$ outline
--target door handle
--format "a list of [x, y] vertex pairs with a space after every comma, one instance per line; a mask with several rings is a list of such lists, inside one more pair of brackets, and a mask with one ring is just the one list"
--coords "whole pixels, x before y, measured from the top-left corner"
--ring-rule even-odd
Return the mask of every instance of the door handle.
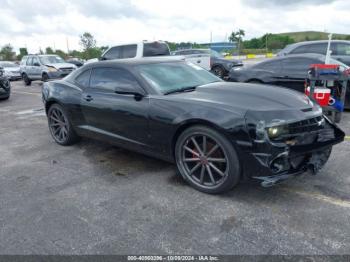
[[89, 102], [93, 100], [92, 96], [90, 95], [86, 95], [82, 98], [85, 100]]
[[201, 60], [197, 60], [197, 63], [201, 63]]

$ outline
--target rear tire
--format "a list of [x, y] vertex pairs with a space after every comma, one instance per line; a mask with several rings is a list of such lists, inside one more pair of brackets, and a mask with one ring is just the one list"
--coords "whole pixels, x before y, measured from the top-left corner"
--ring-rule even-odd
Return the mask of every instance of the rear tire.
[[218, 77], [223, 78], [225, 74], [225, 71], [223, 67], [219, 66], [214, 66], [212, 69], [213, 73]]
[[199, 191], [211, 194], [216, 194], [225, 192], [237, 185], [240, 179], [240, 163], [235, 149], [232, 143], [223, 135], [211, 128], [203, 126], [194, 126], [185, 130], [179, 137], [176, 143], [175, 152], [176, 163], [179, 171], [187, 183]]
[[335, 112], [335, 114], [334, 119], [335, 123], [340, 123], [342, 116], [342, 112]]
[[77, 143], [81, 138], [76, 134], [65, 110], [60, 104], [54, 104], [50, 106], [47, 114], [48, 118], [48, 123], [50, 132], [55, 142], [61, 145], [66, 146], [71, 145]]
[[32, 81], [31, 80], [27, 75], [27, 74], [24, 73], [22, 76], [24, 83], [26, 86], [30, 86]]

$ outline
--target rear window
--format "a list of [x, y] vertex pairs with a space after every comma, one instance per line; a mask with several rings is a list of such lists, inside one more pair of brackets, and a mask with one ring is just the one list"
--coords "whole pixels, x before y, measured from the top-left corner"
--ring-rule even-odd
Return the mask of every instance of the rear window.
[[167, 44], [165, 43], [153, 42], [155, 43], [145, 43], [144, 46], [143, 55], [144, 57], [159, 56], [166, 56], [170, 55], [170, 52]]

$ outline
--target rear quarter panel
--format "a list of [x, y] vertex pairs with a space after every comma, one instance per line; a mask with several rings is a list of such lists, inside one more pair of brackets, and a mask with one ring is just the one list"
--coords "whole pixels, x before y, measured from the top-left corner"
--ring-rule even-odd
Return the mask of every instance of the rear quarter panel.
[[80, 125], [85, 122], [84, 117], [82, 113], [80, 104], [81, 102], [82, 91], [80, 88], [73, 84], [63, 80], [56, 81], [48, 82], [44, 83], [43, 88], [43, 99], [45, 106], [47, 112], [49, 108], [54, 102], [60, 104], [66, 111], [71, 122], [75, 126]]

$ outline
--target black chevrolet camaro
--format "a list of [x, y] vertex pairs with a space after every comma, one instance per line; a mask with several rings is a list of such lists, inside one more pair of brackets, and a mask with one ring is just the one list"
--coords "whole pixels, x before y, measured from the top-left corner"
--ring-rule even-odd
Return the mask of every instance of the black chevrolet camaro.
[[323, 116], [321, 108], [304, 95], [292, 90], [265, 85], [234, 83], [227, 83], [196, 65], [182, 61], [162, 58], [151, 58], [139, 60], [105, 61], [88, 64], [75, 71], [62, 80], [44, 83], [42, 94], [48, 118], [49, 129], [54, 140], [60, 145], [70, 145], [78, 141], [81, 136], [105, 140], [119, 146], [165, 160], [175, 162], [180, 173], [187, 182], [198, 190], [209, 193], [219, 193], [231, 189], [242, 179], [254, 178], [262, 182], [262, 186], [268, 186], [311, 169], [315, 174], [327, 161], [333, 145], [344, 140], [344, 134], [338, 127]]

